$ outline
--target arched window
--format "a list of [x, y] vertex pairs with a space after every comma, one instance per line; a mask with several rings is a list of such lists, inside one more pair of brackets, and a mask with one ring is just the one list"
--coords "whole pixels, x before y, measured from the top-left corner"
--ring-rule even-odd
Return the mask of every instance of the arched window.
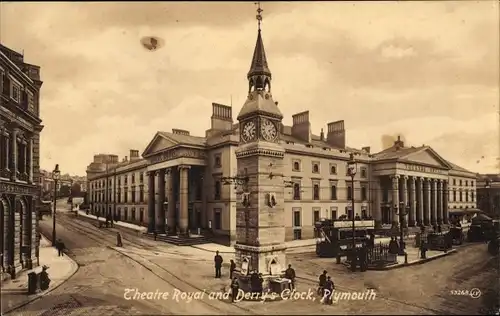
[[296, 171], [300, 171], [300, 166], [299, 161], [298, 163], [297, 161], [293, 163], [293, 170]]
[[293, 187], [294, 191], [294, 200], [300, 200], [300, 184], [298, 183], [294, 183]]
[[332, 185], [331, 188], [331, 200], [337, 200], [337, 189], [335, 185]]
[[320, 189], [318, 184], [314, 184], [313, 189], [313, 198], [314, 200], [318, 200], [320, 199], [319, 194], [320, 196]]
[[337, 173], [336, 166], [331, 166], [330, 169], [331, 167], [330, 173], [332, 174], [336, 174]]
[[319, 173], [319, 168], [318, 164], [314, 164], [313, 167], [313, 173]]
[[216, 181], [215, 183], [214, 194], [214, 199], [216, 200], [220, 200], [221, 198], [221, 185], [220, 181]]

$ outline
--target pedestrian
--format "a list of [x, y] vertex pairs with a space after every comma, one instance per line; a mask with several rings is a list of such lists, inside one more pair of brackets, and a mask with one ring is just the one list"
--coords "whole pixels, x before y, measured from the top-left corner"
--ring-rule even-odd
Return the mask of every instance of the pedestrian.
[[56, 242], [56, 247], [58, 251], [58, 256], [63, 256], [64, 254], [64, 250], [65, 246], [61, 239], [58, 239]]
[[335, 288], [333, 281], [332, 281], [330, 276], [327, 276], [327, 280], [326, 280], [323, 298], [322, 301], [323, 299], [324, 304], [331, 304], [332, 302], [333, 292]]
[[236, 268], [236, 265], [233, 259], [231, 259], [230, 262], [230, 279], [233, 279], [233, 275]]
[[318, 295], [322, 297], [324, 294], [324, 289], [326, 284], [327, 278], [327, 272], [325, 269], [322, 274], [319, 277], [319, 286], [317, 292]]
[[393, 254], [398, 254], [399, 250], [399, 246], [398, 246], [397, 242], [394, 237], [391, 237], [391, 241], [389, 243], [389, 253], [395, 255]]
[[232, 279], [231, 285], [232, 299], [232, 303], [234, 303], [237, 297], [239, 289], [239, 283], [237, 278], [236, 277]]
[[290, 284], [290, 290], [296, 289], [295, 288], [295, 278], [296, 276], [295, 271], [292, 267], [290, 263], [288, 266], [288, 268], [285, 272], [285, 278], [289, 279], [291, 281]]
[[252, 294], [260, 292], [259, 291], [259, 277], [257, 273], [258, 272], [254, 270], [251, 275], [250, 277], [250, 281], [251, 291]]
[[122, 237], [120, 233], [121, 232], [117, 232], [117, 236], [116, 234], [117, 240], [117, 247], [123, 247], [122, 241]]
[[216, 251], [216, 254], [214, 258], [215, 270], [215, 278], [221, 278], [221, 271], [223, 260], [222, 256], [220, 256], [219, 251]]
[[260, 273], [258, 275], [258, 291], [257, 291], [260, 295], [261, 297], [263, 293], [263, 281], [264, 283], [263, 275], [264, 274]]

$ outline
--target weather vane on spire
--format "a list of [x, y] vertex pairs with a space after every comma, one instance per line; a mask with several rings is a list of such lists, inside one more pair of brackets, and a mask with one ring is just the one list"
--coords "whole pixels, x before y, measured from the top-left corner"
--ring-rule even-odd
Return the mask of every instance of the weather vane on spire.
[[263, 9], [261, 9], [260, 2], [259, 2], [254, 3], [258, 6], [257, 11], [256, 19], [258, 20], [258, 27], [259, 31], [261, 30], [261, 26], [262, 16]]

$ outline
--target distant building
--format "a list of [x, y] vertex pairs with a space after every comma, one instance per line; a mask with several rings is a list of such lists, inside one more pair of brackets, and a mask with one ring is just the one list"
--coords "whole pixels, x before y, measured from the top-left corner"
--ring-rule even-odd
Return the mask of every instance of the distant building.
[[478, 208], [486, 212], [491, 216], [496, 219], [500, 219], [500, 174], [477, 174], [477, 192]]
[[[57, 192], [59, 192], [62, 186], [66, 186], [70, 187], [75, 184], [80, 185], [81, 192], [87, 192], [87, 181], [86, 176], [75, 176], [67, 174], [63, 174], [58, 181], [57, 186]], [[40, 170], [40, 183], [42, 194], [53, 196], [54, 188], [54, 181], [52, 177], [52, 172], [44, 170]]]
[[0, 152], [0, 226], [1, 278], [10, 277], [15, 278], [20, 271], [34, 267], [37, 263], [36, 257], [38, 245], [36, 233], [37, 227], [36, 207], [40, 194], [39, 181], [40, 133], [43, 128], [40, 116], [40, 89], [42, 85], [40, 78], [40, 67], [24, 62], [24, 56], [0, 44]]

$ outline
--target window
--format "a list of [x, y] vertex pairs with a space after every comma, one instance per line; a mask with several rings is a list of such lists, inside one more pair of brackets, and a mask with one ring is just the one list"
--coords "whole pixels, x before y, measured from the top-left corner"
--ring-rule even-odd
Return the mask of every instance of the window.
[[351, 186], [347, 186], [347, 199], [350, 200], [352, 199], [352, 188]]
[[320, 219], [320, 210], [318, 209], [314, 209], [313, 212], [313, 224], [319, 221]]
[[124, 179], [124, 185], [127, 185], [128, 183], [128, 178], [125, 174]]
[[28, 110], [31, 112], [35, 112], [35, 106], [34, 97], [32, 93], [30, 92], [27, 93], [27, 98]]
[[459, 180], [459, 186], [462, 186], [462, 180]]
[[366, 178], [367, 176], [367, 169], [363, 167], [363, 168], [360, 169], [360, 173], [362, 174], [360, 174], [361, 178]]
[[334, 185], [331, 185], [331, 200], [337, 200], [337, 190], [336, 185], [332, 184]]
[[135, 173], [132, 173], [131, 178], [131, 182], [134, 183], [135, 183]]
[[319, 163], [317, 163], [313, 162], [312, 168], [312, 172], [315, 173], [319, 173]]
[[471, 202], [474, 202], [474, 192], [471, 192]]
[[300, 200], [301, 198], [301, 196], [300, 192], [301, 194], [300, 184], [298, 183], [294, 183], [293, 186], [293, 199], [296, 200]]
[[361, 199], [364, 201], [368, 199], [367, 196], [367, 188], [365, 187], [361, 187]]
[[137, 209], [133, 208], [131, 210], [131, 220], [134, 221], [136, 220], [136, 210]]
[[352, 220], [353, 218], [353, 213], [352, 208], [351, 206], [347, 206], [346, 208], [346, 212], [348, 217], [348, 219]]
[[117, 193], [117, 202], [120, 203], [121, 203], [121, 191], [120, 189]]
[[143, 223], [144, 219], [144, 208], [140, 208], [139, 213], [139, 219], [140, 223]]
[[293, 226], [296, 228], [300, 228], [301, 226], [301, 211], [299, 210], [295, 210], [294, 213], [293, 222]]
[[330, 174], [337, 174], [337, 166], [334, 164], [330, 164]]
[[462, 202], [463, 202], [463, 193], [461, 190], [459, 193], [459, 201]]
[[214, 192], [214, 200], [220, 200], [221, 198], [221, 183], [220, 181], [216, 181], [215, 183]]
[[216, 154], [218, 155], [215, 155], [214, 161], [214, 165], [216, 168], [220, 168], [222, 166], [221, 163], [221, 154]]
[[118, 177], [118, 186], [121, 186], [121, 177]]
[[331, 219], [333, 220], [337, 219], [337, 207], [331, 207], [330, 211], [331, 213]]
[[320, 198], [320, 188], [319, 184], [314, 184], [313, 187], [313, 199], [315, 200], [319, 200]]
[[128, 203], [128, 190], [126, 187], [124, 190], [124, 203]]
[[12, 90], [11, 97], [14, 101], [19, 102], [20, 102], [20, 87], [14, 84], [12, 84]]
[[468, 186], [468, 180], [465, 180], [465, 186]]
[[140, 180], [139, 178], [140, 183], [143, 183], [144, 181], [144, 175], [141, 171], [140, 176]]
[[453, 201], [456, 202], [457, 200], [456, 191], [453, 191]]
[[214, 219], [215, 229], [220, 230], [222, 225], [221, 224], [221, 210], [220, 208], [216, 208], [215, 210], [214, 208]]
[[128, 209], [126, 206], [124, 209], [124, 220], [127, 221], [128, 219]]
[[300, 162], [298, 161], [294, 161], [293, 164], [293, 171], [300, 171]]
[[136, 202], [136, 191], [134, 186], [132, 186], [131, 189], [131, 202], [134, 203]]
[[468, 202], [469, 202], [469, 196], [468, 192], [465, 192], [465, 201]]
[[139, 191], [140, 189], [139, 194], [139, 202], [144, 202], [144, 189], [143, 185], [141, 185]]
[[456, 179], [453, 179], [453, 185], [456, 185]]
[[471, 181], [471, 186], [474, 186], [474, 181]]

